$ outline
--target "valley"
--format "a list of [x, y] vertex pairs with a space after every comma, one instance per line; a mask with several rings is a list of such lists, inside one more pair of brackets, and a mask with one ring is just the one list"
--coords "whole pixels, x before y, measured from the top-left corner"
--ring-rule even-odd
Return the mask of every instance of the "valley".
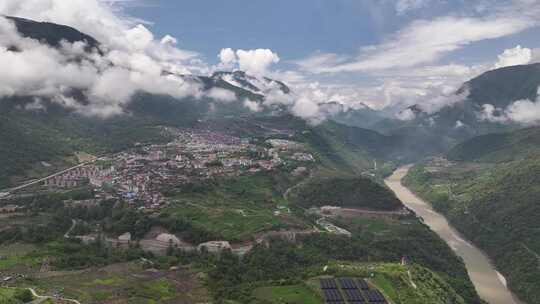
[[406, 176], [411, 167], [410, 165], [399, 169], [390, 177], [386, 181], [387, 185], [393, 190], [404, 204], [410, 208], [434, 231], [464, 260], [469, 275], [475, 287], [481, 298], [492, 304], [502, 304], [519, 303], [508, 289], [506, 285], [506, 281], [497, 271], [490, 260], [482, 251], [466, 240], [451, 226], [443, 215], [436, 213], [430, 205], [419, 198], [402, 185], [403, 178]]
[[[428, 161], [412, 168], [403, 183], [433, 205], [434, 209], [444, 214], [449, 220], [462, 234], [480, 247], [493, 261], [496, 266], [506, 278], [509, 286], [525, 303], [536, 303], [538, 295], [534, 286], [538, 277], [538, 244], [536, 234], [537, 226], [536, 217], [538, 213], [536, 178], [538, 174], [537, 157], [533, 154], [519, 160], [502, 162], [497, 164], [488, 162], [465, 162], [457, 161], [449, 162], [443, 167]], [[516, 155], [501, 153], [506, 157]], [[516, 146], [510, 146], [513, 150]]]
[[[292, 2], [272, 9], [260, 7], [263, 3], [227, 4], [236, 11], [209, 29], [199, 19], [209, 24], [221, 18], [180, 18], [185, 8], [170, 0], [167, 15], [143, 15], [162, 6], [162, 0], [148, 6], [144, 1], [48, 0], [2, 0], [0, 4], [0, 65], [6, 71], [0, 80], [0, 304], [540, 304], [540, 50], [519, 45], [498, 55], [496, 63], [481, 57], [480, 46], [473, 57], [477, 59], [461, 63], [461, 56], [447, 55], [488, 38], [495, 45], [495, 40], [524, 31], [525, 38], [538, 26], [535, 0], [488, 5], [483, 1], [459, 13], [444, 15], [449, 6], [419, 14], [417, 12], [437, 1], [372, 1], [353, 8], [339, 0], [313, 5], [301, 27], [284, 21], [303, 13]], [[309, 40], [288, 41], [285, 34], [301, 28], [322, 32], [311, 42], [322, 45], [308, 51]], [[341, 26], [353, 29], [366, 45], [347, 45], [335, 33]], [[240, 49], [265, 43], [273, 48], [280, 44], [280, 56], [271, 49]], [[377, 24], [367, 27], [346, 20], [353, 11], [355, 19]], [[228, 9], [217, 3], [204, 9], [206, 15], [216, 8], [225, 15]], [[161, 28], [161, 20], [173, 16], [168, 28]], [[268, 22], [275, 9], [281, 22]], [[286, 48], [280, 43], [297, 44], [302, 50]], [[184, 50], [179, 45], [197, 46], [201, 50]], [[437, 5], [453, 6], [452, 1], [438, 1]], [[369, 11], [369, 18], [359, 18], [355, 15]], [[243, 13], [257, 6], [256, 14]], [[273, 24], [261, 32], [260, 24]], [[277, 32], [277, 40], [264, 40]], [[181, 40], [165, 33], [181, 34]], [[327, 17], [335, 13], [341, 21]]]

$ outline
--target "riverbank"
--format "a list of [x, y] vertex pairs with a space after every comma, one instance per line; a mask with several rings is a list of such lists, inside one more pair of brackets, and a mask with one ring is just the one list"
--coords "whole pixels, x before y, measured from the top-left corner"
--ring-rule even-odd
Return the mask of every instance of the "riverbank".
[[405, 177], [412, 166], [404, 166], [395, 171], [394, 174], [384, 181], [387, 185], [406, 206], [414, 211], [436, 233], [463, 259], [472, 282], [481, 298], [492, 304], [520, 304], [514, 297], [502, 281], [497, 271], [487, 256], [479, 249], [462, 237], [457, 230], [452, 227], [444, 216], [434, 211], [430, 204], [427, 203], [418, 197], [408, 189], [402, 185], [401, 181]]

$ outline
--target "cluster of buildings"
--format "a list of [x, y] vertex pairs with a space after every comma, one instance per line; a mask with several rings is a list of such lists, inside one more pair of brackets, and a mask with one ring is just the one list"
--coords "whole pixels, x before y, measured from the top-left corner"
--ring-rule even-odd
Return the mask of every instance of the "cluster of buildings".
[[66, 188], [71, 188], [76, 187], [86, 182], [90, 182], [92, 184], [96, 183], [96, 180], [110, 180], [115, 170], [113, 166], [106, 168], [101, 168], [92, 164], [87, 166], [79, 167], [49, 178], [44, 181], [44, 185], [49, 187]]
[[165, 145], [154, 145], [144, 146], [140, 145], [132, 149], [106, 157], [101, 158], [90, 165], [79, 167], [46, 180], [43, 184], [48, 187], [59, 188], [65, 188], [76, 187], [87, 183], [99, 190], [99, 195], [111, 194], [139, 206], [139, 208], [152, 210], [159, 209], [167, 203], [162, 193], [164, 190], [195, 181], [218, 177], [232, 177], [262, 171], [274, 170], [288, 160], [308, 162], [314, 161], [313, 155], [305, 152], [302, 144], [286, 140], [268, 140], [266, 145], [255, 145], [248, 140], [212, 131], [198, 130], [175, 130], [175, 140]]

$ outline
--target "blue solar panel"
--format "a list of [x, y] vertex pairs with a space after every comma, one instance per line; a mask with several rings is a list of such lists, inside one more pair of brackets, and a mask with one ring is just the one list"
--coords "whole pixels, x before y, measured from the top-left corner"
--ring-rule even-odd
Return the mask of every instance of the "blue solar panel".
[[339, 291], [340, 290], [334, 289], [324, 289], [323, 291], [325, 299], [328, 302], [336, 302], [345, 300], [343, 298], [343, 297]]
[[320, 279], [321, 289], [336, 289], [338, 288], [337, 284], [334, 279], [326, 278], [324, 279]]
[[357, 289], [346, 289], [348, 290], [344, 290], [345, 295], [348, 301], [351, 302], [351, 301], [360, 302], [364, 303], [365, 302], [363, 297], [359, 290]]
[[366, 290], [364, 294], [370, 303], [386, 303], [386, 301], [384, 297], [380, 291], [376, 290]]
[[367, 283], [364, 279], [358, 279], [357, 282], [358, 287], [363, 290], [367, 290], [369, 289], [369, 285]]
[[357, 289], [357, 287], [353, 279], [349, 278], [340, 278], [338, 279], [342, 289]]

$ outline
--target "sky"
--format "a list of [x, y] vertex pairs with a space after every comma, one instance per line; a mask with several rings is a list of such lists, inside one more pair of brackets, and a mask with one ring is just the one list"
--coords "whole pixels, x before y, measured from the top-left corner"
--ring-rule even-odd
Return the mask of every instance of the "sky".
[[[0, 80], [0, 95], [32, 94], [51, 98], [68, 107], [78, 107], [65, 91], [67, 86], [86, 89], [90, 108], [76, 108], [80, 112], [106, 116], [119, 114], [134, 92], [141, 91], [178, 97], [201, 96], [201, 89], [183, 81], [179, 74], [207, 75], [219, 70], [243, 70], [255, 76], [266, 76], [286, 82], [295, 92], [294, 97], [270, 96], [269, 103], [285, 103], [294, 114], [304, 118], [320, 120], [324, 108], [319, 105], [332, 101], [350, 108], [368, 106], [399, 116], [405, 107], [416, 104], [431, 113], [450, 103], [456, 102], [455, 92], [467, 80], [491, 69], [539, 61], [540, 1], [534, 0], [232, 0], [225, 1], [209, 0], [4, 0], [0, 2], [0, 14], [11, 15], [69, 25], [96, 38], [107, 48], [107, 52], [93, 54], [79, 64], [69, 60], [81, 47], [76, 45], [67, 45], [59, 51], [18, 37], [8, 22], [0, 22], [0, 68], [22, 72], [4, 74]], [[232, 99], [228, 92], [210, 92], [212, 98]], [[24, 52], [14, 53], [9, 51], [10, 43], [20, 46]]]
[[[153, 32], [163, 35], [169, 34], [177, 38], [182, 47], [198, 52], [207, 63], [216, 64], [219, 60], [216, 55], [224, 48], [241, 49], [269, 49], [279, 56], [279, 61], [271, 66], [274, 71], [289, 72], [290, 79], [283, 75], [284, 80], [317, 83], [331, 91], [330, 95], [342, 95], [343, 102], [368, 104], [379, 109], [392, 105], [397, 109], [417, 102], [418, 97], [451, 92], [465, 81], [487, 70], [508, 65], [529, 63], [537, 60], [540, 44], [538, 23], [536, 16], [540, 9], [539, 1], [531, 0], [284, 0], [263, 1], [259, 0], [238, 0], [226, 1], [204, 0], [193, 1], [141, 0], [137, 1], [121, 1], [126, 13], [146, 21]], [[507, 49], [505, 56], [499, 59]]]

